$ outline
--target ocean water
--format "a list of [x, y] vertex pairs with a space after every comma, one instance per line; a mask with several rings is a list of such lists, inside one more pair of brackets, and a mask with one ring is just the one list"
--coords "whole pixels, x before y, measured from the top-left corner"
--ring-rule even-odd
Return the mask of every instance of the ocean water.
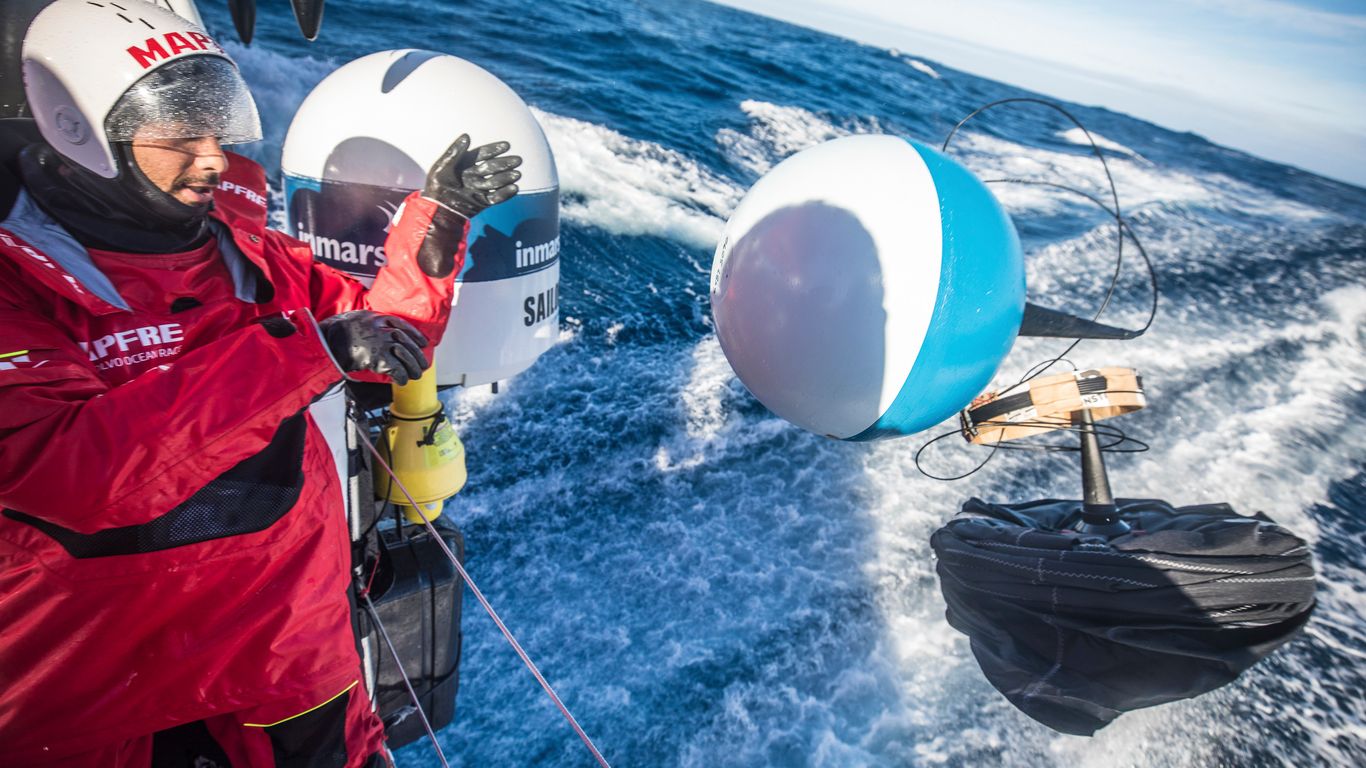
[[[1081, 493], [1074, 455], [1006, 454], [960, 483], [935, 482], [917, 473], [912, 459], [923, 438], [850, 445], [807, 434], [767, 413], [734, 377], [716, 342], [707, 299], [711, 254], [726, 217], [759, 174], [793, 152], [846, 133], [896, 133], [937, 145], [957, 120], [991, 99], [1030, 94], [903, 52], [869, 47], [702, 2], [332, 0], [318, 43], [303, 42], [283, 0], [262, 0], [255, 44], [230, 46], [260, 102], [268, 140], [248, 149], [278, 177], [280, 142], [298, 102], [331, 69], [374, 50], [419, 46], [467, 57], [504, 79], [536, 110], [557, 156], [563, 195], [560, 343], [500, 391], [457, 392], [451, 400], [469, 454], [470, 484], [446, 509], [467, 535], [468, 568], [614, 766], [1284, 766], [1366, 765], [1366, 192], [1105, 110], [1069, 105], [1105, 147], [1126, 211], [1160, 269], [1163, 309], [1149, 334], [1131, 343], [1086, 343], [1069, 357], [1079, 366], [1128, 365], [1143, 371], [1151, 407], [1115, 423], [1154, 449], [1109, 460], [1116, 494], [1190, 503], [1228, 501], [1243, 512], [1264, 511], [1313, 543], [1321, 575], [1318, 610], [1304, 635], [1232, 684], [1205, 697], [1127, 714], [1091, 739], [1058, 735], [1017, 712], [983, 680], [962, 637], [947, 626], [927, 538], [970, 495], [1003, 502]], [[453, 766], [589, 766], [594, 762], [477, 605], [468, 597], [458, 719], [438, 735]], [[1037, 188], [995, 186], [1025, 242], [1031, 299], [1082, 313], [1098, 304], [1113, 258], [1113, 224], [1085, 201]], [[1043, 108], [996, 109], [955, 139], [953, 153], [981, 175], [1047, 177], [1102, 195], [1103, 173], [1073, 126]], [[1145, 276], [1130, 265], [1109, 321], [1138, 324], [1146, 311]], [[1059, 348], [1056, 341], [1021, 341], [999, 375], [1005, 381]], [[949, 440], [926, 459], [941, 474], [968, 468], [983, 456]], [[220, 40], [235, 39], [224, 3], [206, 0], [201, 10]], [[428, 742], [398, 752], [400, 766], [439, 765]]]

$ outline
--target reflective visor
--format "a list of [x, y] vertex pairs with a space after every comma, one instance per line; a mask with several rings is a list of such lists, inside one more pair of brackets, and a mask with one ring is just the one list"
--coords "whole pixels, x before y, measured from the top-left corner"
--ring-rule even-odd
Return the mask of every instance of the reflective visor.
[[158, 68], [135, 82], [117, 102], [105, 121], [106, 135], [111, 142], [125, 142], [137, 139], [172, 139], [214, 136], [223, 144], [236, 144], [256, 141], [262, 138], [259, 116], [253, 99], [235, 65], [225, 58], [211, 55], [195, 55], [178, 59]]

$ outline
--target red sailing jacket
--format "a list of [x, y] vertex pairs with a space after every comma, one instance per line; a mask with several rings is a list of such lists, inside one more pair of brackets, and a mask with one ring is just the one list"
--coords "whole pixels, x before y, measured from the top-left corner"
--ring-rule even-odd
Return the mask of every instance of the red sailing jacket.
[[312, 320], [361, 307], [406, 317], [437, 343], [450, 310], [453, 280], [427, 277], [414, 259], [437, 205], [413, 194], [386, 241], [389, 260], [370, 289], [313, 259], [308, 245], [265, 227], [265, 174], [249, 159], [233, 156], [214, 214], [219, 260], [196, 253], [149, 262], [146, 271], [116, 254], [45, 253], [34, 241], [61, 237], [42, 227], [0, 227], [0, 527], [0, 764], [61, 757], [220, 713], [248, 711], [264, 725], [299, 713], [272, 710], [272, 702], [329, 699], [357, 679], [359, 666], [350, 622], [348, 529], [333, 457], [306, 408], [342, 379]]

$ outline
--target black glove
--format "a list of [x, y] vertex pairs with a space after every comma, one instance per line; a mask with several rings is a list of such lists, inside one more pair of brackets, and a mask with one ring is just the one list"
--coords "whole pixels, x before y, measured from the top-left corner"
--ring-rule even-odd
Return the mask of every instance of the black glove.
[[518, 192], [515, 182], [522, 176], [515, 168], [523, 162], [519, 156], [501, 156], [511, 146], [506, 142], [495, 142], [469, 150], [469, 134], [461, 134], [429, 171], [422, 195], [437, 202], [439, 206], [418, 253], [418, 263], [424, 273], [433, 277], [446, 277], [454, 268], [454, 258], [464, 226], [460, 218], [470, 219], [486, 208], [509, 199]]
[[320, 321], [319, 326], [332, 356], [345, 372], [365, 370], [389, 375], [396, 384], [402, 385], [420, 377], [430, 364], [423, 351], [428, 342], [425, 336], [405, 320], [394, 316], [384, 315], [368, 310], [358, 310], [340, 314]]
[[422, 195], [468, 218], [472, 218], [486, 208], [512, 198], [517, 192], [516, 181], [521, 178], [520, 172], [515, 170], [522, 162], [522, 158], [514, 155], [501, 156], [511, 148], [508, 142], [500, 141], [469, 149], [470, 138], [468, 134], [461, 134], [429, 171]]

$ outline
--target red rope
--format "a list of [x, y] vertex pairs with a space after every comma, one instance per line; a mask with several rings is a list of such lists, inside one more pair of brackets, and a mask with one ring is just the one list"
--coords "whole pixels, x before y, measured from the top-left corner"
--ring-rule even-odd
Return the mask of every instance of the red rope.
[[376, 556], [374, 565], [368, 578], [364, 589], [360, 594], [361, 599], [367, 597], [370, 593], [374, 578], [377, 574], [380, 561], [380, 557]]

